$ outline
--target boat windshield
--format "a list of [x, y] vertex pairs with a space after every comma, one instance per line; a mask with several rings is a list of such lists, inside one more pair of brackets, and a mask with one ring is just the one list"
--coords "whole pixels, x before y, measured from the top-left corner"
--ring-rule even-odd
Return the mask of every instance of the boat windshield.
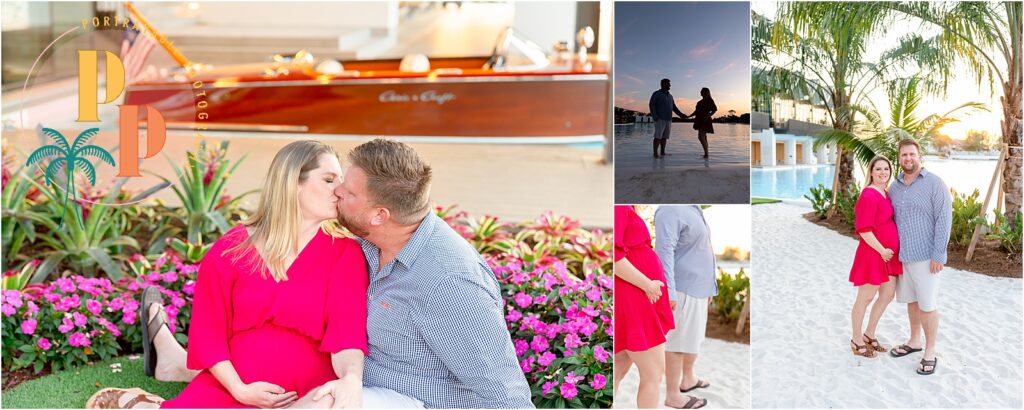
[[491, 55], [484, 67], [486, 69], [514, 72], [519, 71], [530, 71], [543, 69], [549, 65], [549, 59], [540, 46], [523, 36], [512, 27], [508, 27], [499, 36]]

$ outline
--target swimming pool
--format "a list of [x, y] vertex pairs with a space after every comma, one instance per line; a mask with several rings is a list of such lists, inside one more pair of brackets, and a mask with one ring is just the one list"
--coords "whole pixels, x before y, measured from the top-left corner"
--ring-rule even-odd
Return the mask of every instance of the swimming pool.
[[831, 187], [833, 180], [834, 165], [799, 165], [801, 166], [762, 168], [751, 168], [751, 196], [756, 197], [783, 199], [799, 199], [808, 193], [810, 187], [823, 184], [827, 187]]

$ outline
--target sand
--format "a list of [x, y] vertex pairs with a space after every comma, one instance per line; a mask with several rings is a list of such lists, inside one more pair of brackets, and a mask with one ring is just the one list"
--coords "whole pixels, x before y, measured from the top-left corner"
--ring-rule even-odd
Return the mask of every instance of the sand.
[[736, 165], [715, 165], [709, 163], [707, 167], [699, 166], [680, 166], [662, 167], [655, 165], [649, 168], [615, 168], [615, 196], [617, 204], [690, 204], [694, 203], [709, 204], [749, 204], [749, 167]]
[[[710, 338], [705, 340], [696, 364], [696, 372], [699, 378], [711, 384], [709, 388], [692, 390], [689, 394], [708, 399], [708, 404], [705, 408], [749, 408], [750, 400], [750, 345], [728, 342]], [[637, 368], [633, 366], [622, 382], [614, 402], [614, 408], [636, 408], [636, 397], [639, 381]], [[659, 402], [662, 408], [669, 408], [663, 405], [665, 398], [665, 380], [661, 382]]]
[[[783, 203], [753, 206], [753, 269], [760, 273], [752, 281], [752, 404], [756, 408], [1022, 408], [1022, 283], [1020, 279], [996, 278], [948, 268], [942, 271], [939, 337], [937, 343], [938, 371], [929, 377], [914, 373], [922, 353], [896, 358], [884, 354], [870, 360], [852, 356], [849, 346], [850, 309], [856, 292], [847, 280], [857, 241], [805, 221], [801, 216], [811, 208]], [[903, 343], [908, 336], [906, 306], [893, 301], [880, 322], [877, 336], [886, 347]]]

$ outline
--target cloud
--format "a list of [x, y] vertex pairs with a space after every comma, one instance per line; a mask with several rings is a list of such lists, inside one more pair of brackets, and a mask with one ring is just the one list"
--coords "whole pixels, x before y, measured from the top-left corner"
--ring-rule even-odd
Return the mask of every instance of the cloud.
[[710, 41], [696, 48], [689, 50], [688, 54], [690, 58], [695, 59], [705, 59], [710, 57], [714, 55], [725, 38], [723, 36], [716, 41], [712, 42]]
[[620, 74], [621, 79], [624, 80], [623, 83], [630, 83], [638, 85], [644, 85], [644, 81], [641, 79], [635, 76], [626, 74]]
[[736, 61], [728, 63], [728, 64], [712, 73], [711, 76], [714, 77], [724, 73], [730, 70], [738, 65], [734, 62]]

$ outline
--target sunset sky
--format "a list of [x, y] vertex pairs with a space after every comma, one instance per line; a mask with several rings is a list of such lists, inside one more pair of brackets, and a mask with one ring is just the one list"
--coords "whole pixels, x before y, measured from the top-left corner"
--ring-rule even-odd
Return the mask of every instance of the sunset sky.
[[691, 113], [700, 97], [700, 87], [708, 87], [719, 109], [715, 116], [725, 115], [730, 110], [735, 110], [737, 115], [750, 112], [750, 79], [749, 3], [680, 3], [620, 2], [615, 4], [615, 106], [647, 112], [650, 95], [658, 89], [661, 78], [672, 79], [672, 93], [679, 108], [687, 114]]

